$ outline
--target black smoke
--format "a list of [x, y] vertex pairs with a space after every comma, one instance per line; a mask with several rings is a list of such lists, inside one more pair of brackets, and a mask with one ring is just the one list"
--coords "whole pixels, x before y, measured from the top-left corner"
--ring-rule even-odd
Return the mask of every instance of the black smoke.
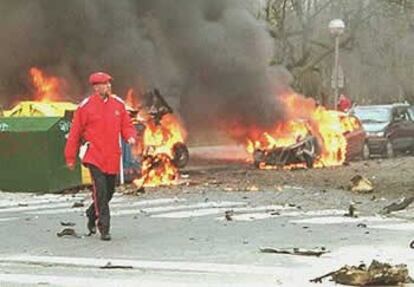
[[282, 113], [276, 101], [268, 66], [272, 55], [272, 41], [266, 30], [266, 26], [256, 19], [249, 7], [251, 1], [231, 0], [179, 0], [175, 1], [157, 0], [76, 0], [66, 1], [44, 0], [16, 0], [0, 2], [0, 94], [6, 104], [31, 93], [27, 74], [30, 67], [35, 66], [51, 74], [65, 78], [69, 83], [71, 99], [78, 101], [88, 93], [87, 76], [96, 69], [106, 71], [114, 75], [114, 91], [123, 96], [128, 88], [145, 89], [159, 88], [179, 110], [189, 127], [210, 127], [230, 123], [245, 125], [265, 125], [274, 122]]

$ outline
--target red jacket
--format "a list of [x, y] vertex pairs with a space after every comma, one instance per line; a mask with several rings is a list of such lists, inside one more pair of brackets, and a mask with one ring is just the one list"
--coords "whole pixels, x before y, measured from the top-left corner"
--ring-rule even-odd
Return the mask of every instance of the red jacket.
[[110, 96], [105, 100], [97, 94], [93, 94], [82, 102], [75, 112], [65, 149], [66, 164], [75, 164], [79, 149], [82, 140], [90, 143], [82, 162], [92, 164], [96, 166], [103, 172], [109, 174], [119, 174], [121, 155], [121, 136], [125, 141], [132, 137], [136, 138], [136, 131], [131, 123], [123, 101], [116, 96]]

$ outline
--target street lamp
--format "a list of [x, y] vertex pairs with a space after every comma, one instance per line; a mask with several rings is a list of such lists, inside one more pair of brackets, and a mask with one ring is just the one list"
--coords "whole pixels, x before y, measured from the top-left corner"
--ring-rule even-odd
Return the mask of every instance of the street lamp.
[[339, 94], [339, 41], [340, 35], [344, 33], [345, 27], [345, 23], [340, 19], [335, 19], [330, 21], [329, 26], [330, 33], [335, 36], [335, 54], [334, 73], [335, 71], [334, 80], [334, 86], [333, 84], [334, 92], [334, 109], [338, 108], [337, 107], [337, 103]]

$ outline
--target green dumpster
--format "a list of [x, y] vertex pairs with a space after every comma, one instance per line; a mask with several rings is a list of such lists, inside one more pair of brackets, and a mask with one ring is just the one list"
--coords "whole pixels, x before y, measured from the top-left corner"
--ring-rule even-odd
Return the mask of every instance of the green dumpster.
[[64, 118], [52, 117], [22, 117], [18, 118], [8, 117], [0, 117], [0, 190], [4, 191], [21, 192], [58, 192], [81, 185], [81, 174], [80, 165], [78, 164], [74, 171], [69, 171], [66, 167], [64, 157], [64, 148], [66, 141], [66, 137], [70, 128], [70, 121]]

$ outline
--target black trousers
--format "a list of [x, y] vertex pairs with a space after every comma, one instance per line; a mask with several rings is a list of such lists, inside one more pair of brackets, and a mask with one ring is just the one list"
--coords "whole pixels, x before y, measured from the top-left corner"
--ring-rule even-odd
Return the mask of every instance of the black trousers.
[[99, 230], [101, 234], [105, 234], [109, 233], [110, 229], [110, 216], [109, 201], [111, 200], [115, 190], [116, 179], [116, 175], [109, 174], [103, 173], [98, 167], [89, 164], [88, 167], [90, 171], [92, 179], [93, 185], [93, 194], [92, 192], [93, 203], [89, 207], [86, 212], [87, 216], [94, 221], [98, 220], [97, 225]]

